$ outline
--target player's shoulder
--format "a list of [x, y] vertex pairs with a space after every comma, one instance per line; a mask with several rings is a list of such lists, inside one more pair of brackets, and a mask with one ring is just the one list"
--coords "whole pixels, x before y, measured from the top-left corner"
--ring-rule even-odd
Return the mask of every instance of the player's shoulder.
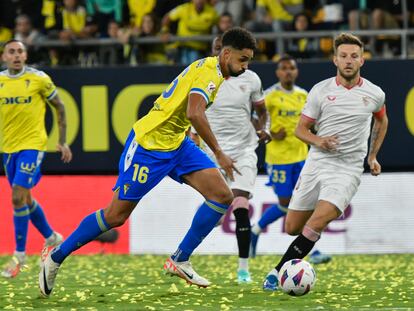
[[362, 83], [361, 86], [364, 91], [365, 92], [366, 92], [368, 96], [372, 96], [371, 97], [376, 99], [377, 102], [381, 104], [384, 103], [385, 97], [385, 92], [379, 86], [364, 78], [360, 78], [362, 79]]
[[282, 89], [280, 85], [280, 83], [276, 83], [272, 85], [264, 90], [264, 95], [267, 96], [272, 94], [276, 92], [282, 91]]
[[33, 75], [40, 78], [46, 78], [50, 77], [43, 71], [32, 67], [27, 67], [24, 74]]
[[[194, 70], [198, 71], [202, 71], [202, 75], [203, 74], [208, 74], [213, 76], [217, 76], [219, 78], [223, 78], [223, 75], [222, 75], [217, 57], [208, 57], [201, 59], [197, 60], [190, 65], [190, 67]], [[198, 74], [196, 75], [201, 74], [201, 73], [196, 73]]]
[[0, 79], [3, 79], [8, 77], [8, 70], [6, 69], [7, 70], [0, 71]]
[[297, 85], [294, 85], [294, 92], [297, 93], [305, 95], [309, 94], [308, 93], [308, 91], [301, 87]]
[[362, 83], [361, 86], [366, 89], [369, 89], [375, 92], [383, 92], [383, 90], [377, 85], [367, 79], [363, 78], [361, 78], [362, 79]]

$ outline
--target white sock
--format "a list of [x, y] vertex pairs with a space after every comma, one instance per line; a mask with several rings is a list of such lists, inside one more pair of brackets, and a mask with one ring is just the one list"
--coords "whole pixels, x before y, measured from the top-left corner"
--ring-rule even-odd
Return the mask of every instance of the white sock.
[[248, 258], [239, 258], [239, 270], [244, 270], [248, 271], [249, 267], [248, 262]]
[[19, 261], [20, 262], [24, 261], [26, 256], [25, 252], [23, 251], [24, 252], [19, 251], [15, 251], [14, 253], [14, 257], [15, 255]]
[[46, 237], [46, 241], [47, 243], [54, 242], [56, 238], [56, 235], [54, 231], [47, 239]]
[[251, 229], [251, 230], [254, 234], [258, 235], [260, 234], [262, 230], [258, 224], [255, 224]]

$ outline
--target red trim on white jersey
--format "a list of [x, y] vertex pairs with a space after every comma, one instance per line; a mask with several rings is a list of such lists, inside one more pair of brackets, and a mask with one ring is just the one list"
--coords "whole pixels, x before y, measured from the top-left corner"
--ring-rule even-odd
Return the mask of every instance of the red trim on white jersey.
[[381, 109], [378, 111], [373, 113], [374, 117], [377, 119], [382, 119], [384, 116], [386, 112], [386, 108], [384, 104]]
[[355, 87], [356, 86], [357, 86], [361, 87], [363, 83], [363, 80], [360, 76], [358, 82], [353, 86], [349, 87], [341, 84], [338, 78], [338, 76], [336, 76], [335, 81], [337, 86], [341, 86], [340, 85], [344, 87], [349, 90]]
[[302, 113], [301, 116], [305, 118], [306, 119], [310, 120], [310, 121], [314, 122], [316, 119], [310, 117]]

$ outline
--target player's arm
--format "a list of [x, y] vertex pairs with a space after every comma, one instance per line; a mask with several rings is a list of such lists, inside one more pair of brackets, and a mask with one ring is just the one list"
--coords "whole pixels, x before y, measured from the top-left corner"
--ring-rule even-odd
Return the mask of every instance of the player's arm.
[[255, 103], [253, 104], [257, 119], [255, 117], [255, 122], [253, 123], [255, 127], [260, 141], [262, 141], [266, 142], [270, 140], [270, 134], [268, 133], [267, 126], [268, 115], [266, 107], [263, 100], [262, 102]]
[[327, 151], [331, 152], [335, 151], [338, 144], [337, 136], [331, 136], [321, 137], [311, 132], [311, 128], [315, 125], [315, 120], [306, 116], [303, 113], [296, 128], [295, 133], [296, 137], [306, 143]]
[[367, 161], [370, 167], [371, 175], [376, 176], [381, 173], [381, 166], [376, 158], [378, 152], [384, 140], [387, 131], [388, 125], [388, 118], [386, 114], [385, 105], [384, 105], [381, 110], [373, 114], [374, 118], [373, 128], [372, 129], [371, 134], [370, 147]]
[[234, 161], [222, 151], [212, 131], [207, 119], [205, 112], [207, 104], [205, 99], [202, 95], [195, 93], [190, 93], [189, 96], [186, 114], [188, 119], [189, 119], [197, 133], [203, 140], [207, 144], [214, 154], [220, 167], [225, 171], [228, 177], [232, 180], [234, 180], [233, 173], [233, 169], [240, 174], [234, 165]]
[[72, 153], [70, 147], [66, 143], [66, 114], [64, 105], [57, 93], [53, 98], [48, 101], [56, 110], [57, 114], [57, 118], [59, 130], [59, 141], [57, 146], [58, 150], [63, 154], [61, 158], [64, 163], [69, 163], [72, 159]]

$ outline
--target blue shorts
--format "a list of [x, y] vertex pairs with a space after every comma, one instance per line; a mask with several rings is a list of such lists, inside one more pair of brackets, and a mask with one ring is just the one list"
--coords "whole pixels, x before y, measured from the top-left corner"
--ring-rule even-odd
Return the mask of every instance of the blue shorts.
[[291, 197], [294, 188], [299, 177], [301, 171], [306, 161], [296, 162], [296, 163], [280, 165], [274, 165], [266, 164], [269, 178], [267, 185], [273, 187], [274, 192], [276, 193], [278, 197], [285, 197], [283, 198]]
[[176, 150], [165, 152], [147, 150], [140, 146], [135, 139], [135, 132], [132, 130], [128, 137], [122, 154], [119, 163], [119, 175], [116, 184], [112, 190], [119, 190], [119, 199], [134, 201], [138, 201], [161, 181], [165, 176], [169, 176], [178, 182], [183, 183], [181, 177], [192, 172], [210, 168], [216, 168], [215, 164], [199, 147], [194, 144], [192, 140], [186, 137], [180, 146]]
[[7, 153], [3, 154], [3, 163], [6, 175], [9, 182], [11, 186], [16, 185], [29, 189], [33, 188], [39, 181], [41, 177], [41, 164], [43, 160], [44, 156], [44, 152], [36, 150], [23, 150], [18, 152], [9, 154]]

